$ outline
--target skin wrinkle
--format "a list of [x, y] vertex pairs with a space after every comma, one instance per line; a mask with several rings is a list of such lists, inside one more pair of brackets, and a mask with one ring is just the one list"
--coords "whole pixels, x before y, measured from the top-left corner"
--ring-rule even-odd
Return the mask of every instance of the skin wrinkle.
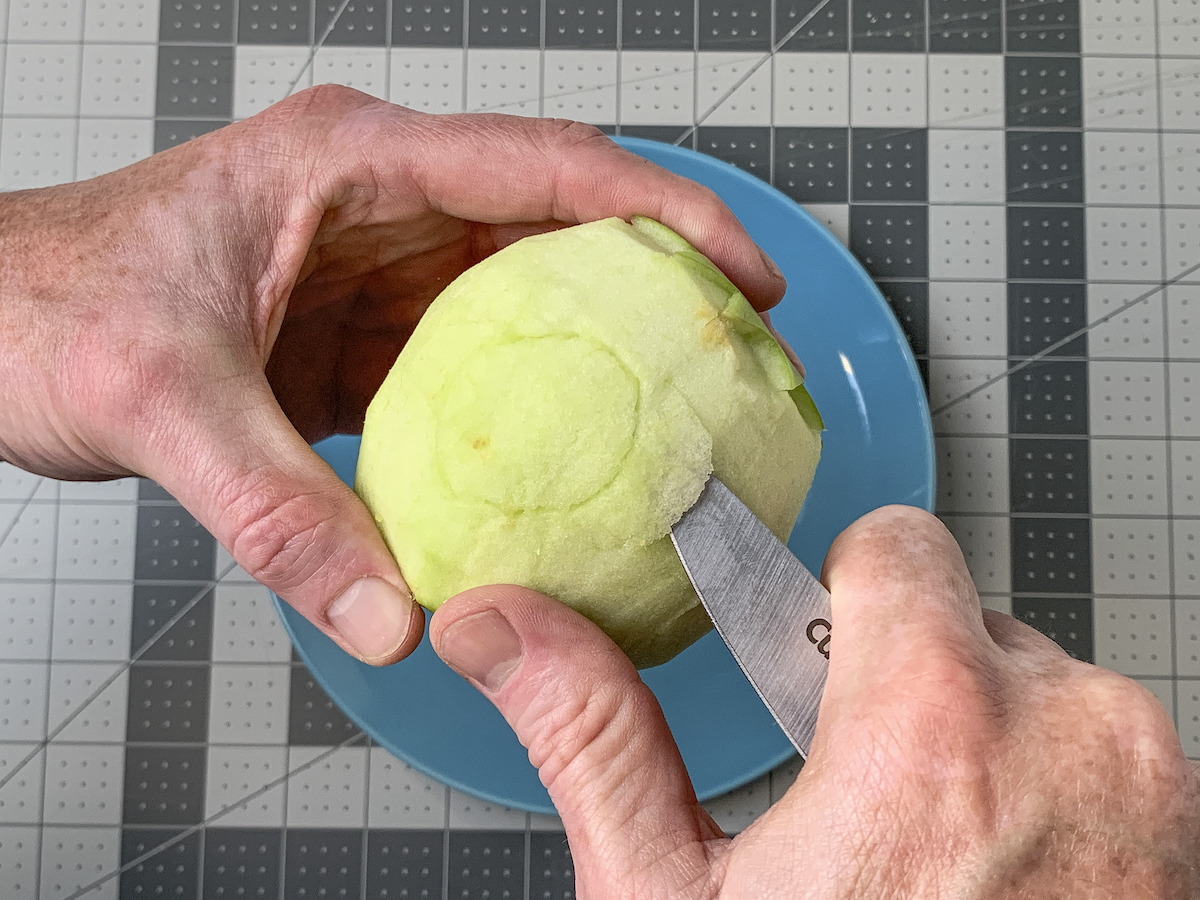
[[[571, 779], [577, 784], [586, 784], [589, 792], [598, 796], [593, 806], [603, 817], [603, 827], [607, 833], [621, 833], [627, 836], [634, 853], [619, 862], [635, 883], [643, 876], [646, 882], [679, 884], [681, 877], [662, 878], [664, 870], [678, 869], [680, 873], [697, 877], [696, 854], [713, 835], [699, 814], [689, 828], [664, 833], [657, 824], [663, 810], [658, 803], [645, 804], [640, 799], [654, 796], [653, 785], [645, 780], [646, 766], [635, 762], [632, 769], [625, 768], [622, 760], [615, 756], [600, 767], [593, 765]], [[616, 816], [610, 814], [614, 808], [621, 808], [624, 814]], [[615, 773], [618, 777], [616, 784], [609, 773]], [[623, 797], [628, 797], [628, 801], [613, 803]]]
[[[553, 200], [548, 218], [561, 221], [581, 221], [578, 211], [569, 206], [558, 206], [563, 200], [577, 195], [570, 185], [565, 185], [564, 161], [584, 145], [598, 146], [597, 141], [607, 143], [607, 139], [596, 128], [565, 120], [557, 120], [551, 126], [556, 129], [551, 135], [540, 135], [544, 156], [548, 158], [550, 183], [548, 195]], [[585, 172], [584, 177], [594, 177]]]
[[[687, 886], [702, 881], [702, 871], [697, 864], [699, 857], [704, 857], [704, 828], [699, 820], [674, 832], [663, 832], [654, 819], [662, 812], [654, 808], [635, 805], [630, 805], [634, 812], [626, 819], [609, 822], [609, 830], [629, 828], [630, 842], [635, 849], [633, 859], [625, 859], [620, 862], [628, 869], [630, 881], [634, 884], [642, 883], [660, 886], [655, 894], [673, 899], [687, 896]], [[666, 884], [672, 885], [670, 892], [665, 888]]]
[[[528, 749], [531, 762], [543, 777], [543, 783], [550, 791], [561, 776], [570, 777], [576, 773], [567, 773], [568, 766], [576, 763], [591, 768], [597, 762], [590, 757], [597, 753], [603, 754], [602, 736], [618, 731], [622, 724], [612, 721], [623, 707], [621, 698], [610, 690], [592, 691], [582, 697], [568, 690], [564, 692], [556, 686], [548, 686], [547, 690], [560, 699], [551, 711], [539, 713]], [[581, 758], [580, 749], [586, 747], [589, 752], [588, 758]]]
[[[321, 495], [291, 495], [280, 501], [263, 494], [252, 473], [249, 484], [243, 484], [231, 506], [235, 535], [233, 542], [235, 555], [244, 560], [243, 566], [255, 580], [272, 580], [281, 585], [281, 589], [286, 591], [290, 583], [307, 581], [314, 576], [316, 566], [323, 564], [305, 551], [320, 538], [318, 533], [337, 518], [337, 510], [331, 507], [328, 498]], [[274, 473], [267, 470], [267, 479], [273, 480]]]

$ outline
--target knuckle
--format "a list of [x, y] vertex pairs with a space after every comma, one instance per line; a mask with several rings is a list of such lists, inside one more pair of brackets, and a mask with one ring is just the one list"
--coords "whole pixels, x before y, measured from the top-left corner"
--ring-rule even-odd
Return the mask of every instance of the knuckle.
[[1144, 686], [1119, 674], [1085, 664], [1079, 664], [1091, 670], [1086, 676], [1085, 699], [1086, 705], [1100, 713], [1096, 721], [1109, 723], [1116, 728], [1119, 737], [1129, 737], [1142, 751], [1178, 748], [1179, 742], [1173, 721], [1161, 702]]
[[573, 149], [583, 145], [595, 144], [599, 145], [611, 143], [610, 139], [598, 128], [590, 124], [568, 119], [550, 118], [538, 120], [539, 126], [549, 141], [566, 149]]
[[370, 95], [345, 85], [328, 83], [313, 86], [305, 89], [280, 102], [277, 106], [280, 110], [296, 115], [342, 115], [349, 111], [381, 102]]
[[948, 718], [955, 721], [966, 719], [987, 722], [1002, 718], [1008, 707], [1007, 696], [1002, 681], [997, 674], [975, 660], [966, 648], [959, 650], [951, 646], [915, 659], [907, 673], [908, 679], [899, 685], [909, 702], [907, 706], [916, 721], [942, 726]]
[[566, 119], [533, 119], [521, 121], [518, 126], [527, 129], [526, 138], [545, 162], [555, 168], [563, 167], [582, 152], [605, 152], [608, 148], [619, 150], [616, 144], [597, 128], [589, 124]]
[[255, 486], [242, 491], [230, 507], [231, 549], [239, 564], [255, 579], [284, 593], [309, 580], [325, 561], [313, 548], [321, 546], [337, 515], [336, 504], [327, 497], [313, 493], [276, 495], [263, 486]]
[[930, 596], [974, 596], [974, 588], [960, 549], [953, 536], [941, 521], [926, 511], [911, 506], [891, 505], [874, 510], [855, 521], [836, 538], [828, 554], [826, 565], [832, 570], [868, 575], [876, 581], [898, 584], [937, 586]]
[[901, 541], [907, 544], [930, 546], [939, 546], [955, 542], [945, 525], [937, 517], [922, 509], [911, 506], [894, 504], [882, 507], [867, 513], [848, 529], [848, 533], [856, 537], [868, 537], [874, 541]]
[[1143, 686], [1125, 676], [1084, 663], [1079, 663], [1071, 701], [1077, 706], [1077, 713], [1071, 718], [1084, 745], [1090, 747], [1093, 757], [1104, 759], [1114, 781], [1137, 786], [1136, 797], [1144, 813], [1161, 812], [1174, 806], [1192, 779], [1190, 765], [1185, 758], [1179, 736], [1171, 716], [1156, 696]]
[[[286, 151], [287, 156], [303, 159], [309, 154], [317, 154], [332, 141], [331, 136], [359, 118], [364, 110], [387, 106], [384, 101], [350, 87], [338, 84], [320, 84], [303, 90], [275, 104], [248, 120], [252, 125], [256, 146], [269, 148], [273, 154]], [[347, 140], [342, 146], [358, 146]]]
[[904, 768], [913, 764], [911, 747], [926, 748], [927, 754], [917, 768], [948, 766], [972, 772], [982, 771], [998, 746], [1007, 741], [1014, 713], [1012, 698], [1003, 674], [974, 659], [968, 650], [947, 644], [906, 658], [901, 665], [892, 668], [884, 683], [876, 688], [870, 701], [863, 704], [858, 715], [870, 722], [871, 742], [879, 757]]
[[1076, 663], [1084, 681], [1084, 690], [1090, 703], [1098, 709], [1121, 710], [1130, 722], [1140, 729], [1162, 725], [1164, 721], [1169, 722], [1166, 711], [1154, 695], [1146, 688], [1129, 678], [1087, 663]]
[[611, 762], [622, 750], [626, 742], [617, 735], [626, 716], [626, 699], [615, 685], [603, 684], [593, 689], [570, 688], [565, 696], [556, 697], [545, 706], [533, 727], [528, 744], [529, 758], [540, 773], [544, 784], [549, 787], [568, 767], [595, 763], [598, 758]]

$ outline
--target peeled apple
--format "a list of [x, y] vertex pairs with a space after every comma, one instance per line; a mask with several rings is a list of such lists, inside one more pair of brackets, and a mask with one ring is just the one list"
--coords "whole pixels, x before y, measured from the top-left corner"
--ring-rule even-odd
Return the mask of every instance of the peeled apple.
[[558, 598], [597, 623], [641, 668], [666, 662], [712, 627], [670, 542], [669, 529], [696, 500], [713, 472], [779, 537], [786, 541], [809, 487], [820, 455], [822, 421], [797, 372], [747, 300], [717, 268], [670, 229], [648, 218], [612, 218], [521, 239], [462, 273], [429, 307], [367, 410], [355, 483], [418, 601], [431, 610], [466, 588], [495, 583], [516, 583]]

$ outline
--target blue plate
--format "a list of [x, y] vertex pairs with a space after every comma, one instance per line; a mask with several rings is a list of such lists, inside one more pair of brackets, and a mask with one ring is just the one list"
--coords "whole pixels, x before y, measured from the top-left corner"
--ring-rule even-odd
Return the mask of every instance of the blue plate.
[[[798, 205], [762, 181], [727, 164], [690, 150], [639, 139], [620, 139], [626, 148], [713, 189], [734, 211], [757, 242], [778, 262], [790, 285], [786, 298], [772, 313], [773, 323], [799, 354], [807, 370], [806, 383], [826, 422], [823, 457], [788, 546], [816, 573], [836, 535], [859, 516], [884, 504], [902, 503], [931, 509], [935, 482], [932, 430], [922, 381], [906, 341], [880, 293], [848, 251]], [[283, 602], [276, 607], [298, 651], [324, 689], [364, 731], [393, 754], [440, 781], [490, 801], [525, 810], [553, 813], [549, 797], [512, 732], [492, 706], [437, 658], [426, 639], [409, 659], [387, 668], [371, 668], [352, 659]], [[795, 752], [715, 633], [711, 633], [669, 663], [642, 673], [661, 703], [701, 800], [742, 786], [784, 761]], [[315, 447], [347, 483], [353, 483], [359, 438], [338, 436]]]

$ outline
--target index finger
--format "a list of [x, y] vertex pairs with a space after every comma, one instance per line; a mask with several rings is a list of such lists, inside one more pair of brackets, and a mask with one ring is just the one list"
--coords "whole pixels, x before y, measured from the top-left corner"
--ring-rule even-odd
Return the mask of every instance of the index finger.
[[987, 633], [978, 596], [957, 543], [943, 524], [932, 515], [912, 507], [890, 506], [874, 511], [855, 522], [837, 538], [826, 557], [822, 577], [831, 593], [833, 632], [826, 700], [842, 701], [881, 700], [900, 691], [920, 690], [917, 683], [927, 677], [936, 682], [962, 676], [969, 679], [1004, 665], [1003, 653]]
[[[417, 197], [431, 208], [458, 218], [492, 224], [556, 222], [574, 224], [610, 217], [650, 216], [673, 229], [716, 264], [759, 310], [777, 304], [787, 288], [782, 275], [751, 238], [735, 215], [710, 189], [656, 165], [624, 149], [594, 127], [577, 122], [488, 114], [428, 115], [381, 102], [361, 108], [345, 126], [360, 133], [350, 145], [362, 148], [356, 164], [366, 163], [367, 171], [354, 173], [353, 179], [375, 184], [381, 194], [371, 215], [385, 221], [388, 211]], [[345, 136], [330, 136], [345, 148]]]

